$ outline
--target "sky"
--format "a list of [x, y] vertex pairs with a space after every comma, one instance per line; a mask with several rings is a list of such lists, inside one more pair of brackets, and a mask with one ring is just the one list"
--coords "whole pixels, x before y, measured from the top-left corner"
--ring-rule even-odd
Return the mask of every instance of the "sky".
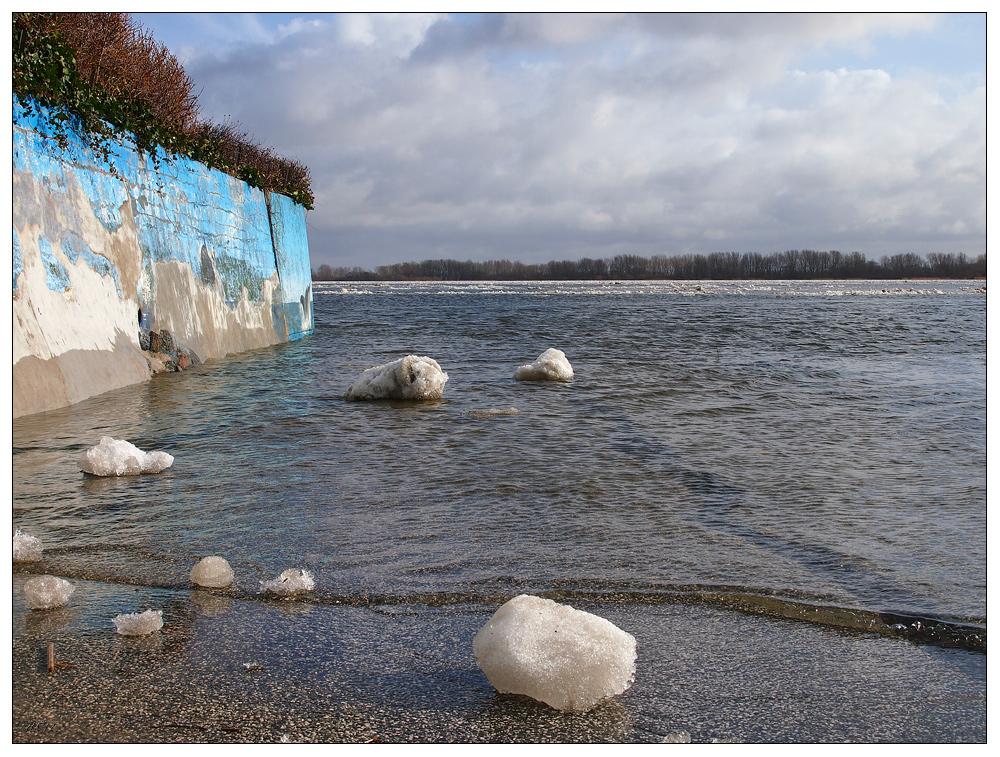
[[901, 253], [962, 252], [974, 257], [986, 251], [986, 14], [526, 14], [239, 14], [137, 13], [132, 15], [175, 54], [195, 84], [203, 119], [238, 122], [258, 142], [309, 167], [316, 199], [306, 218], [312, 265], [374, 267], [426, 259], [546, 261], [735, 251], [769, 253], [793, 249], [860, 251], [870, 259]]

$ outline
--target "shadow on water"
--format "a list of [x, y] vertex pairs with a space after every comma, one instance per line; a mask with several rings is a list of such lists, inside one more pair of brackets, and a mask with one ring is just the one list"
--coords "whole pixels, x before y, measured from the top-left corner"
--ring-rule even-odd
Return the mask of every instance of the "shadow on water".
[[592, 710], [585, 713], [561, 712], [523, 695], [495, 693], [478, 712], [480, 720], [479, 727], [488, 741], [504, 741], [510, 739], [510, 734], [521, 734], [522, 740], [568, 743], [594, 741], [594, 734], [599, 734], [602, 742], [614, 743], [628, 741], [635, 726], [633, 715], [618, 697], [607, 700]]
[[[747, 504], [745, 492], [721, 479], [714, 472], [693, 470], [685, 466], [679, 453], [660, 441], [636, 434], [639, 425], [625, 417], [617, 416], [612, 421], [616, 428], [631, 430], [631, 435], [618, 437], [613, 445], [632, 460], [641, 462], [653, 470], [654, 474], [662, 480], [674, 480], [692, 495], [696, 507], [692, 514], [700, 525], [745, 541], [794, 562], [805, 569], [817, 572], [850, 588], [868, 589], [870, 595], [885, 595], [912, 600], [918, 606], [917, 598], [898, 584], [889, 585], [885, 580], [877, 578], [878, 566], [861, 556], [847, 554], [813, 543], [805, 543], [763, 533], [733, 522], [733, 514]], [[591, 404], [595, 418], [602, 415], [601, 409]]]

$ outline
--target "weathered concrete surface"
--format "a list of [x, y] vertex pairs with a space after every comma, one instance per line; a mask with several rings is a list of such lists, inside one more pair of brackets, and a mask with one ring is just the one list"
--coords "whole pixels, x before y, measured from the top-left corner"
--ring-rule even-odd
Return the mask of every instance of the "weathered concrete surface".
[[139, 344], [139, 329], [170, 331], [177, 345], [193, 352], [202, 361], [299, 338], [313, 331], [312, 296], [304, 209], [283, 196], [265, 194], [232, 177], [190, 160], [160, 156], [155, 160], [127, 146], [116, 145], [105, 160], [71, 132], [65, 146], [44, 134], [44, 121], [27, 112], [15, 96], [13, 131], [13, 350], [14, 417], [47, 410], [150, 378], [152, 366]]
[[281, 320], [289, 340], [294, 340], [311, 332], [313, 322], [312, 311], [311, 268], [308, 255], [302, 255], [301, 250], [308, 250], [305, 221], [305, 209], [287, 197], [280, 195], [268, 194], [268, 205], [273, 247], [280, 281], [281, 295], [276, 305], [275, 321]]

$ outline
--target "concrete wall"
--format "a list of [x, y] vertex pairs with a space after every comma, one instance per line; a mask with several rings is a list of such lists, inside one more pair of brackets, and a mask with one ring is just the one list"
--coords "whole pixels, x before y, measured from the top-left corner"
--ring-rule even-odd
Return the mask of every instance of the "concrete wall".
[[128, 147], [116, 146], [105, 161], [72, 134], [64, 147], [40, 133], [39, 118], [28, 115], [15, 96], [13, 127], [13, 417], [67, 405], [109, 390], [148, 379], [152, 373], [149, 355], [140, 349], [140, 310], [144, 330], [170, 330], [175, 342], [203, 361], [299, 338], [313, 330], [311, 281], [304, 209], [284, 196], [259, 191], [232, 177], [183, 158], [153, 160]]

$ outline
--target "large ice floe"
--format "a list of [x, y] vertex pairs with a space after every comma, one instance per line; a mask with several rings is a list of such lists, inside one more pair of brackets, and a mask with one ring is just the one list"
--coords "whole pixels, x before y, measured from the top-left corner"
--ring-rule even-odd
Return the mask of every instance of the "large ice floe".
[[34, 562], [42, 559], [42, 546], [40, 540], [16, 528], [13, 535], [13, 562]]
[[365, 370], [347, 391], [346, 398], [352, 400], [377, 400], [381, 399], [420, 400], [437, 399], [441, 397], [448, 376], [436, 361], [428, 357], [409, 355], [395, 361]]
[[80, 467], [86, 473], [97, 476], [126, 476], [147, 473], [158, 473], [170, 466], [174, 460], [173, 456], [161, 451], [155, 451], [147, 453], [125, 440], [116, 440], [109, 436], [103, 436], [98, 445], [87, 450], [80, 461]]
[[162, 611], [149, 609], [141, 613], [120, 614], [112, 619], [118, 634], [126, 636], [140, 636], [152, 633], [163, 627]]
[[26, 605], [32, 610], [44, 610], [57, 608], [65, 605], [75, 590], [74, 586], [67, 580], [51, 575], [40, 575], [27, 580], [22, 588]]
[[234, 581], [234, 574], [227, 560], [220, 556], [208, 556], [199, 561], [192, 569], [190, 575], [191, 581], [199, 586], [211, 588], [223, 588], [229, 586]]
[[636, 639], [603, 618], [536, 596], [520, 595], [505, 603], [479, 631], [472, 642], [477, 663], [498, 692], [526, 695], [562, 711], [587, 711], [606, 698], [623, 693], [635, 679]]
[[574, 377], [574, 371], [564, 352], [551, 348], [541, 354], [534, 362], [520, 366], [513, 375], [516, 380], [527, 381], [571, 381]]
[[275, 595], [281, 597], [291, 597], [312, 591], [314, 587], [314, 580], [313, 575], [310, 571], [301, 569], [287, 569], [276, 578], [268, 581], [260, 581], [260, 593]]

